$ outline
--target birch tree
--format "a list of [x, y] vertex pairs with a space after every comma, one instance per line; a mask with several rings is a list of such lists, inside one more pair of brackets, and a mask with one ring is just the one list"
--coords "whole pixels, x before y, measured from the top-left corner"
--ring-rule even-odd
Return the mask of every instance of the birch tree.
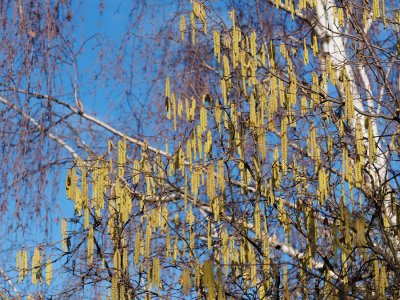
[[34, 286], [45, 280], [51, 286], [51, 265], [60, 264], [70, 279], [55, 296], [64, 298], [93, 290], [112, 299], [157, 298], [333, 299], [399, 298], [398, 175], [399, 108], [398, 37], [400, 11], [395, 2], [371, 1], [277, 1], [254, 1], [253, 10], [235, 1], [224, 13], [209, 4], [192, 0], [189, 11], [182, 12], [176, 26], [175, 39], [188, 51], [176, 71], [166, 75], [161, 102], [165, 109], [162, 126], [170, 129], [163, 148], [146, 140], [132, 136], [56, 97], [37, 94], [113, 134], [104, 153], [80, 154], [58, 137], [47, 135], [73, 154], [74, 160], [66, 179], [66, 194], [74, 202], [76, 217], [62, 221], [62, 241], [56, 254], [39, 246], [29, 254], [23, 247], [17, 254], [17, 269], [20, 282], [29, 276]]

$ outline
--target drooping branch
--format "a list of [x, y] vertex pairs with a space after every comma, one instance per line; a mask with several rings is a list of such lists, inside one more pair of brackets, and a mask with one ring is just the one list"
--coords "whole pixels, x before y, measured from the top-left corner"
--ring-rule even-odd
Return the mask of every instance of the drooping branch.
[[68, 151], [74, 158], [79, 158], [79, 156], [75, 150], [66, 142], [60, 137], [52, 133], [48, 130], [45, 131], [39, 123], [31, 116], [23, 110], [19, 108], [14, 104], [5, 98], [0, 96], [0, 102], [1, 102], [10, 107], [15, 111], [17, 112], [24, 118], [34, 125], [39, 131], [44, 132], [44, 134], [48, 136], [49, 138], [57, 143], [62, 147]]

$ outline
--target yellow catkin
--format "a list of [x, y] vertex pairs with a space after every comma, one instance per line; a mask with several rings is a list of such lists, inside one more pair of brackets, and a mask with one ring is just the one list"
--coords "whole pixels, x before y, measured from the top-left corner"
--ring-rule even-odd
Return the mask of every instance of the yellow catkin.
[[337, 9], [337, 19], [338, 25], [339, 27], [343, 27], [344, 25], [344, 13], [343, 8], [339, 7]]
[[285, 106], [286, 98], [286, 90], [284, 84], [282, 80], [278, 78], [278, 82], [279, 96], [279, 105], [280, 107], [284, 107]]
[[236, 18], [235, 11], [233, 10], [231, 11], [232, 29], [232, 59], [233, 69], [237, 68], [239, 61], [240, 51], [239, 44], [241, 36], [241, 32], [240, 28], [235, 26]]
[[201, 133], [205, 132], [207, 128], [208, 124], [207, 117], [207, 111], [205, 105], [203, 104], [200, 108], [200, 123]]
[[311, 100], [312, 100], [310, 104], [311, 107], [309, 108], [313, 109], [316, 108], [314, 107], [320, 103], [319, 91], [320, 89], [319, 83], [319, 80], [318, 76], [316, 72], [313, 72], [312, 75], [312, 85]]
[[115, 272], [113, 276], [112, 277], [111, 282], [112, 298], [110, 299], [114, 300], [118, 300], [119, 298], [118, 280], [118, 277], [116, 273]]
[[355, 171], [355, 177], [356, 187], [360, 188], [362, 185], [363, 181], [362, 170], [364, 159], [364, 151], [363, 138], [361, 122], [360, 122], [359, 118], [357, 118], [356, 123], [356, 152], [357, 156], [356, 156], [354, 169]]
[[174, 242], [173, 249], [172, 258], [172, 262], [175, 264], [177, 260], [178, 252], [178, 238], [176, 235]]
[[281, 179], [280, 165], [279, 158], [279, 152], [278, 148], [275, 148], [274, 151], [273, 158], [272, 177], [272, 181], [275, 188], [279, 188], [280, 187]]
[[207, 132], [207, 137], [205, 145], [204, 150], [205, 153], [210, 154], [212, 153], [212, 132], [213, 131], [209, 130]]
[[361, 125], [360, 118], [357, 118], [356, 121], [356, 154], [360, 156], [361, 156], [364, 154], [363, 151], [364, 150], [363, 141], [362, 127]]
[[186, 20], [184, 15], [182, 15], [180, 19], [180, 26], [179, 26], [181, 34], [181, 39], [183, 43], [184, 39], [186, 28]]
[[192, 45], [195, 45], [195, 37], [196, 33], [195, 24], [195, 16], [193, 12], [191, 12], [190, 15], [191, 27], [192, 31], [191, 33]]
[[116, 248], [113, 257], [113, 268], [115, 269], [115, 273], [119, 275], [121, 271], [121, 257], [120, 250]]
[[89, 230], [87, 238], [87, 260], [88, 264], [92, 264], [93, 260], [94, 244], [94, 231], [92, 226]]
[[313, 53], [313, 54], [315, 57], [318, 53], [318, 45], [317, 36], [314, 32], [312, 35], [312, 42], [311, 46]]
[[258, 59], [257, 58], [257, 43], [256, 45], [257, 36], [255, 31], [252, 31], [250, 35], [250, 52], [254, 60]]
[[218, 63], [220, 63], [221, 55], [221, 37], [220, 33], [216, 30], [215, 29], [213, 33], [214, 43], [214, 54], [217, 59]]
[[231, 73], [229, 59], [226, 55], [223, 55], [222, 62], [223, 60], [223, 78], [225, 81], [226, 85], [226, 89], [229, 90], [231, 86]]
[[[141, 170], [139, 161], [136, 159], [135, 159], [133, 164], [132, 177], [132, 183], [135, 184], [139, 183], [140, 176], [140, 172]], [[168, 152], [168, 147], [166, 150], [167, 154]], [[166, 145], [168, 145], [168, 143], [166, 140]]]
[[204, 286], [208, 289], [208, 295], [207, 299], [215, 299], [215, 281], [213, 269], [213, 262], [212, 260], [208, 260], [204, 263], [203, 268], [203, 282]]
[[329, 133], [327, 143], [327, 153], [329, 162], [332, 162], [333, 160], [333, 141], [331, 136]]
[[319, 173], [318, 171], [319, 187], [318, 191], [319, 201], [320, 205], [324, 205], [325, 201], [326, 200], [328, 196], [329, 186], [329, 178], [326, 173], [324, 169], [325, 168], [320, 168]]
[[211, 202], [215, 197], [215, 187], [214, 168], [214, 164], [212, 163], [210, 163], [207, 168], [207, 194]]
[[156, 257], [153, 259], [152, 268], [152, 276], [151, 280], [152, 282], [152, 286], [156, 287], [158, 289], [160, 286], [160, 262], [158, 257]]
[[345, 117], [347, 122], [350, 122], [354, 117], [354, 105], [353, 98], [351, 90], [351, 85], [350, 81], [347, 76], [345, 72], [345, 69], [343, 69], [342, 73], [344, 89], [345, 91]]
[[202, 129], [201, 125], [203, 124], [199, 124], [197, 127], [196, 134], [197, 132], [197, 143], [199, 158], [202, 159], [203, 157], [203, 151], [202, 134]]
[[204, 34], [207, 34], [207, 28], [206, 13], [205, 6], [203, 3], [197, 2], [193, 2], [196, 3], [197, 3], [197, 8], [195, 12], [195, 16], [199, 18], [203, 26], [203, 30]]
[[165, 88], [165, 97], [169, 98], [171, 97], [170, 82], [170, 78], [168, 77], [166, 77]]
[[183, 295], [188, 295], [188, 294], [190, 290], [191, 285], [190, 272], [188, 268], [185, 268], [182, 272], [181, 279], [182, 291]]
[[373, 20], [375, 20], [379, 18], [380, 18], [381, 15], [380, 10], [379, 2], [381, 1], [378, 0], [373, 0], [372, 3]]
[[19, 278], [19, 282], [23, 280], [28, 274], [28, 255], [26, 250], [21, 250], [20, 253], [20, 267]]
[[84, 227], [85, 229], [89, 228], [89, 189], [88, 184], [87, 171], [88, 171], [85, 165], [82, 165], [80, 169], [81, 169], [81, 190], [82, 188], [81, 195], [81, 200], [83, 205], [84, 211]]
[[260, 204], [259, 201], [257, 201], [254, 208], [254, 227], [255, 233], [257, 238], [261, 240], [262, 236], [261, 218], [260, 208]]
[[173, 119], [173, 126], [175, 132], [177, 129], [177, 113], [176, 98], [174, 93], [172, 93], [171, 96], [171, 109], [170, 109]]
[[365, 235], [365, 231], [366, 223], [364, 218], [363, 217], [359, 217], [361, 218], [356, 219], [355, 223], [356, 233], [356, 238], [355, 240], [357, 245], [360, 246], [364, 246], [368, 243], [367, 242]]
[[217, 164], [218, 179], [219, 187], [221, 191], [224, 191], [225, 187], [225, 183], [224, 168], [224, 161], [221, 159], [220, 159]]
[[218, 132], [221, 133], [221, 121], [222, 111], [219, 105], [217, 103], [216, 106], [214, 108], [214, 116]]
[[301, 115], [304, 116], [307, 114], [308, 110], [308, 105], [306, 96], [302, 96], [300, 103]]
[[181, 99], [178, 100], [177, 109], [177, 115], [181, 118], [182, 118], [183, 108], [183, 103]]
[[75, 168], [72, 168], [68, 170], [68, 172], [66, 182], [66, 187], [67, 197], [75, 202], [76, 202], [77, 184], [77, 177]]
[[288, 278], [287, 265], [285, 264], [283, 268], [283, 293], [285, 296], [286, 299], [288, 295], [289, 296], [288, 282]]
[[139, 263], [141, 255], [141, 238], [140, 233], [136, 233], [136, 235], [134, 245], [134, 262], [137, 267], [139, 266]]
[[260, 62], [262, 67], [266, 67], [266, 49], [264, 43], [261, 47], [260, 52]]
[[125, 177], [124, 176], [124, 166], [126, 162], [126, 147], [127, 149], [126, 141], [126, 137], [125, 139], [119, 140], [118, 143], [118, 157], [117, 161], [118, 167], [118, 176], [121, 178]]
[[375, 161], [376, 151], [376, 144], [374, 139], [373, 126], [371, 118], [367, 117], [369, 118], [366, 118], [366, 125], [368, 133], [368, 148], [369, 162], [372, 163]]
[[35, 248], [34, 253], [32, 259], [32, 264], [31, 262], [32, 270], [32, 276], [31, 278], [32, 284], [38, 284], [38, 281], [41, 285], [42, 281], [42, 275], [40, 271], [41, 261], [41, 255], [40, 250], [39, 248]]
[[211, 218], [208, 219], [207, 230], [207, 249], [210, 250], [212, 249], [212, 239], [211, 226], [211, 222], [212, 224]]
[[285, 44], [283, 43], [281, 43], [279, 48], [280, 52], [285, 59], [289, 58], [288, 57], [288, 52]]
[[152, 236], [152, 230], [150, 225], [148, 224], [146, 227], [145, 247], [144, 250], [144, 256], [146, 259], [150, 257], [150, 248]]
[[19, 249], [16, 255], [16, 269], [18, 272], [18, 282], [21, 282], [23, 280], [22, 271], [22, 251], [20, 250]]
[[303, 42], [303, 49], [304, 61], [303, 59], [304, 65], [307, 65], [309, 62], [309, 57], [308, 50], [306, 42], [306, 40], [304, 37]]
[[286, 115], [282, 117], [281, 124], [281, 143], [282, 163], [282, 170], [284, 177], [286, 174], [287, 170], [287, 166], [288, 146], [288, 138], [287, 134], [288, 128], [287, 130], [288, 124], [288, 120]]
[[129, 256], [128, 252], [128, 248], [125, 244], [124, 247], [122, 257], [122, 263], [121, 261], [122, 267], [122, 269], [125, 273], [128, 269], [129, 265], [128, 256]]
[[61, 221], [61, 226], [62, 244], [62, 248], [64, 252], [68, 251], [67, 242], [67, 222], [65, 218], [64, 217]]
[[258, 126], [258, 123], [256, 109], [256, 102], [253, 93], [250, 96], [249, 104], [250, 108], [250, 122], [251, 126]]
[[197, 103], [195, 99], [192, 96], [191, 106], [189, 111], [190, 113], [188, 117], [188, 121], [191, 122], [195, 121], [194, 120], [196, 107]]
[[46, 264], [46, 284], [49, 286], [51, 283], [53, 277], [52, 262], [50, 258], [48, 258]]
[[227, 80], [223, 79], [220, 81], [221, 91], [222, 98], [224, 102], [224, 106], [226, 106], [228, 104], [227, 91], [227, 86], [226, 81]]

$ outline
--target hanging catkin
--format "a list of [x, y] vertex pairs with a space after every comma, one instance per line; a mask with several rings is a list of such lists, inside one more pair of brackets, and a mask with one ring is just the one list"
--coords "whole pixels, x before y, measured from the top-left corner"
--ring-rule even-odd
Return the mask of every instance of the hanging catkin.
[[261, 240], [262, 236], [261, 218], [260, 209], [260, 203], [258, 200], [255, 204], [254, 209], [254, 230], [257, 238]]
[[305, 66], [306, 65], [309, 63], [309, 57], [308, 50], [306, 42], [306, 40], [304, 37], [303, 42], [303, 52], [304, 58], [303, 62]]
[[16, 259], [16, 269], [18, 272], [18, 283], [24, 281], [22, 280], [26, 277], [28, 270], [27, 254], [26, 250], [20, 250], [17, 252]]
[[152, 237], [152, 230], [150, 225], [148, 223], [146, 227], [145, 245], [144, 252], [144, 256], [146, 259], [150, 257], [150, 245]]
[[223, 55], [222, 62], [223, 60], [223, 78], [225, 81], [226, 85], [226, 89], [229, 90], [230, 90], [231, 84], [231, 73], [229, 59], [226, 55]]
[[361, 187], [363, 182], [362, 170], [364, 159], [364, 146], [363, 141], [362, 126], [359, 118], [357, 118], [356, 121], [356, 153], [357, 155], [355, 161], [355, 167], [356, 187]]
[[140, 266], [139, 265], [139, 262], [141, 254], [141, 237], [139, 232], [136, 233], [136, 234], [134, 246], [134, 262], [136, 267]]
[[251, 126], [258, 126], [258, 122], [257, 118], [255, 98], [253, 92], [250, 96], [249, 104], [250, 108], [250, 122]]
[[195, 16], [193, 12], [190, 13], [191, 29], [192, 29], [191, 34], [192, 45], [195, 45], [195, 36], [196, 32], [195, 25]]
[[284, 176], [286, 176], [287, 168], [288, 145], [288, 138], [287, 134], [288, 120], [286, 115], [285, 114], [282, 118], [281, 123], [281, 143], [282, 163], [282, 172]]
[[306, 96], [302, 96], [301, 99], [300, 103], [301, 111], [301, 116], [305, 116], [307, 114], [308, 110], [308, 105]]
[[88, 233], [87, 240], [87, 262], [88, 264], [92, 264], [93, 262], [94, 242], [94, 232], [93, 227], [91, 227]]
[[119, 296], [118, 281], [118, 277], [116, 273], [114, 273], [111, 280], [112, 298], [112, 300], [119, 300]]
[[372, 163], [375, 161], [376, 151], [376, 144], [374, 139], [373, 126], [372, 121], [370, 117], [368, 117], [364, 120], [366, 120], [366, 125], [368, 133], [368, 150], [369, 162]]
[[273, 158], [272, 177], [272, 181], [275, 188], [279, 188], [280, 187], [281, 179], [280, 165], [279, 158], [279, 152], [278, 148], [275, 148], [274, 151]]
[[239, 27], [236, 27], [235, 23], [236, 19], [235, 11], [233, 10], [231, 11], [232, 29], [232, 60], [233, 68], [236, 69], [238, 65], [239, 61], [239, 57], [240, 53], [239, 44], [241, 36], [241, 31]]
[[[167, 99], [168, 102], [170, 97], [171, 97], [170, 83], [170, 79], [167, 75], [165, 85], [165, 96]], [[167, 110], [169, 110], [169, 106], [167, 106]]]
[[31, 281], [32, 279], [32, 284], [37, 284], [39, 280], [40, 285], [42, 283], [41, 264], [41, 255], [39, 247], [35, 248], [34, 253], [32, 257], [32, 264], [31, 262], [32, 270], [32, 274]]
[[177, 111], [176, 98], [174, 93], [172, 93], [171, 96], [171, 108], [170, 110], [172, 114], [173, 120], [173, 126], [175, 132], [177, 129]]
[[188, 268], [186, 268], [182, 271], [181, 280], [180, 280], [182, 287], [182, 291], [183, 295], [188, 295], [189, 291], [190, 291], [191, 285], [190, 272]]
[[118, 176], [121, 178], [125, 177], [124, 176], [124, 166], [126, 162], [126, 146], [127, 148], [126, 141], [126, 137], [123, 139], [118, 141], [118, 157], [117, 161], [118, 167]]
[[203, 282], [204, 286], [208, 289], [208, 295], [207, 299], [215, 299], [215, 280], [213, 270], [213, 262], [212, 260], [208, 260], [204, 263], [203, 268]]
[[186, 28], [186, 20], [184, 15], [182, 15], [180, 20], [180, 24], [179, 28], [180, 26], [181, 38], [181, 39], [183, 43], [184, 39]]
[[372, 6], [373, 20], [375, 20], [381, 17], [380, 11], [379, 0], [373, 0], [372, 2]]
[[75, 202], [76, 202], [77, 182], [77, 177], [75, 168], [72, 168], [68, 170], [68, 172], [66, 182], [66, 187], [67, 197]]
[[252, 31], [250, 35], [250, 52], [254, 60], [257, 60], [257, 43], [256, 45], [257, 36], [255, 31]]
[[325, 171], [325, 169], [321, 167], [318, 174], [319, 183], [319, 187], [318, 191], [319, 201], [320, 205], [324, 205], [324, 203], [328, 196], [329, 186], [329, 180], [328, 176]]
[[363, 217], [359, 217], [361, 218], [356, 219], [355, 223], [356, 233], [356, 237], [355, 242], [356, 240], [356, 245], [360, 246], [364, 246], [368, 243], [367, 242], [365, 235], [365, 231], [366, 223], [364, 218]]
[[343, 82], [345, 93], [345, 118], [347, 122], [350, 122], [354, 117], [354, 105], [352, 93], [351, 88], [351, 84], [346, 74], [345, 69], [343, 69], [342, 72]]
[[46, 284], [49, 286], [51, 283], [53, 277], [52, 273], [53, 275], [52, 266], [52, 262], [50, 258], [48, 258], [46, 264]]
[[67, 242], [67, 223], [65, 218], [64, 217], [61, 221], [61, 226], [62, 244], [62, 248], [64, 252], [68, 251]]
[[152, 276], [151, 280], [152, 286], [157, 288], [157, 290], [160, 286], [160, 262], [158, 257], [155, 257], [153, 260], [152, 266], [151, 271], [152, 269]]
[[220, 33], [216, 30], [215, 29], [213, 33], [214, 43], [214, 54], [217, 59], [218, 63], [220, 63], [221, 55], [221, 37]]
[[207, 194], [211, 202], [215, 197], [215, 184], [214, 169], [214, 165], [212, 161], [207, 167]]

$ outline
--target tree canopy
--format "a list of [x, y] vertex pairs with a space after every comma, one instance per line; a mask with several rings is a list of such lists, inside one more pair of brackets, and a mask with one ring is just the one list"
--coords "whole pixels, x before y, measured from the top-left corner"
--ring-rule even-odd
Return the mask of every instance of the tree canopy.
[[[17, 165], [50, 163], [53, 157], [55, 166], [48, 174], [57, 171], [66, 176], [55, 180], [65, 184], [66, 197], [73, 202], [73, 217], [57, 216], [61, 234], [59, 239], [33, 244], [17, 228], [27, 224], [20, 216], [45, 217], [40, 204], [23, 211], [6, 196], [2, 202], [3, 211], [14, 209], [17, 218], [10, 221], [8, 235], [16, 235], [16, 263], [1, 270], [4, 280], [2, 297], [103, 298], [114, 299], [158, 298], [255, 299], [396, 299], [400, 297], [399, 249], [399, 125], [400, 119], [399, 38], [400, 8], [396, 1], [287, 0], [206, 2], [192, 0], [173, 6], [172, 20], [159, 33], [165, 43], [145, 59], [159, 62], [159, 68], [152, 71], [162, 78], [147, 105], [133, 113], [136, 129], [103, 120], [83, 106], [78, 90], [86, 81], [71, 77], [73, 92], [67, 99], [57, 92], [58, 81], [41, 86], [44, 74], [56, 69], [62, 56], [43, 55], [48, 59], [31, 62], [37, 69], [37, 74], [19, 76], [20, 81], [13, 80], [13, 72], [4, 70], [0, 100], [5, 127], [1, 132], [5, 157], [3, 192], [12, 191], [14, 195], [31, 195], [29, 178], [20, 179], [18, 169], [9, 170], [13, 159], [18, 158]], [[21, 40], [20, 53], [42, 51], [35, 39], [38, 34], [48, 50], [50, 41], [62, 49], [70, 47], [60, 32], [69, 28], [44, 16], [65, 13], [65, 21], [70, 23], [72, 5], [64, 1], [46, 4], [39, 2], [36, 9], [16, 3], [13, 11], [4, 8], [4, 15], [17, 22], [27, 33]], [[142, 3], [128, 18], [139, 20], [148, 7]], [[23, 72], [32, 72], [27, 63], [17, 62]], [[79, 65], [74, 57], [71, 65], [77, 77]], [[31, 178], [48, 178], [25, 166], [33, 174]], [[150, 118], [141, 131], [144, 112]], [[122, 72], [120, 82], [133, 77]], [[51, 191], [42, 188], [38, 200]], [[35, 13], [38, 21], [22, 18]], [[56, 212], [49, 200], [47, 212]], [[66, 153], [69, 158], [65, 163], [59, 158]], [[12, 67], [7, 55], [3, 65]], [[106, 79], [118, 86], [118, 78]], [[4, 25], [3, 32], [14, 33]], [[142, 102], [130, 103], [137, 108]], [[129, 121], [121, 109], [123, 120]], [[36, 150], [31, 145], [42, 145]]]

